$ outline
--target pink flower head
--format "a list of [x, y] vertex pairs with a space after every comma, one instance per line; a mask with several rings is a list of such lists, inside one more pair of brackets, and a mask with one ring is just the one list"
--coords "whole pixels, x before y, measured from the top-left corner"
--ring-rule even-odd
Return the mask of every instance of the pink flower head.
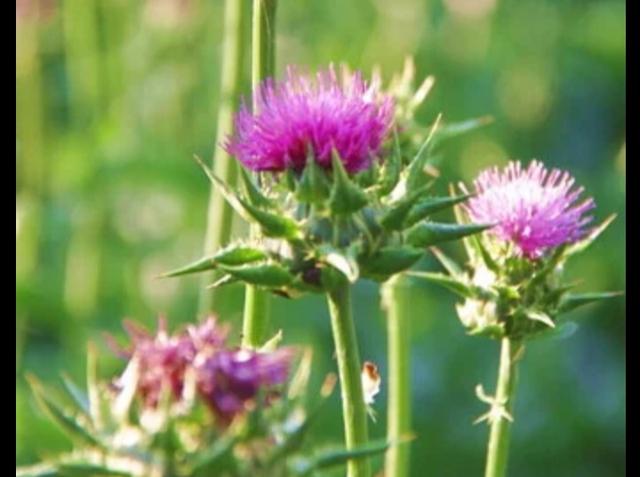
[[496, 167], [485, 170], [475, 179], [474, 184], [477, 195], [469, 200], [465, 208], [471, 220], [478, 223], [493, 223], [498, 224], [488, 231], [500, 240], [511, 242], [516, 248], [517, 253], [531, 259], [539, 258], [548, 250], [564, 244], [575, 242], [584, 235], [584, 226], [593, 219], [585, 213], [596, 207], [592, 197], [577, 203], [583, 191], [582, 187], [572, 189], [575, 181], [571, 175], [556, 169], [549, 172], [540, 161], [532, 161], [526, 170], [522, 168], [520, 162], [511, 162], [501, 171]]
[[158, 404], [162, 392], [165, 387], [171, 390], [174, 399], [180, 399], [182, 395], [186, 371], [198, 353], [204, 350], [210, 350], [217, 349], [224, 345], [227, 332], [225, 328], [217, 326], [214, 318], [210, 318], [198, 326], [190, 326], [184, 334], [168, 335], [165, 319], [159, 319], [158, 330], [154, 336], [141, 326], [128, 321], [124, 325], [131, 339], [131, 346], [127, 349], [121, 348], [111, 340], [112, 346], [119, 355], [127, 359], [138, 359], [139, 369], [138, 392], [147, 406], [154, 407]]
[[294, 354], [290, 348], [282, 348], [272, 352], [259, 352], [251, 350], [224, 350], [211, 355], [202, 361], [196, 368], [197, 372], [198, 391], [203, 396], [205, 401], [220, 420], [222, 424], [228, 424], [236, 415], [246, 411], [248, 406], [254, 403], [261, 389], [268, 391], [274, 386], [284, 383], [288, 376], [289, 367]]
[[235, 135], [228, 139], [224, 147], [230, 154], [235, 155], [244, 166], [255, 171], [282, 171], [290, 167], [299, 172], [304, 168], [309, 149], [319, 166], [330, 169], [333, 149], [337, 151], [347, 171], [353, 173], [366, 169], [380, 152], [384, 140], [390, 129], [393, 116], [393, 100], [389, 97], [380, 95], [378, 82], [367, 83], [359, 72], [351, 73], [342, 67], [340, 79], [332, 66], [326, 70], [318, 72], [315, 77], [300, 74], [292, 67], [288, 68], [285, 80], [280, 83], [268, 78], [254, 93], [258, 110], [252, 113], [244, 102], [235, 118]]
[[[138, 370], [137, 390], [145, 406], [153, 408], [157, 406], [164, 390], [168, 388], [176, 401], [182, 400], [187, 372], [194, 372], [197, 393], [219, 419], [221, 424], [226, 425], [237, 415], [246, 411], [262, 391], [271, 392], [274, 386], [286, 382], [294, 351], [290, 348], [281, 348], [273, 352], [259, 352], [251, 350], [230, 349], [226, 344], [228, 328], [218, 325], [213, 317], [200, 324], [188, 326], [183, 332], [168, 335], [165, 320], [159, 320], [158, 330], [155, 336], [145, 329], [131, 322], [124, 323], [131, 340], [130, 348], [122, 348], [110, 337], [110, 344], [118, 355], [128, 360], [137, 360]], [[118, 389], [124, 387], [127, 371], [115, 384]]]

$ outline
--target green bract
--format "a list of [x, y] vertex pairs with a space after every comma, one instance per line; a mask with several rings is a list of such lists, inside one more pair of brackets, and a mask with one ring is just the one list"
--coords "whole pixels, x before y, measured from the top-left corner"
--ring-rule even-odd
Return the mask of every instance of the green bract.
[[[272, 399], [269, 407], [260, 406], [234, 420], [229, 427], [219, 428], [210, 418], [210, 413], [194, 400], [171, 403], [168, 390], [156, 409], [143, 409], [135, 395], [136, 372], [130, 373], [123, 388], [116, 393], [107, 383], [97, 380], [95, 352], [91, 351], [89, 357], [87, 390], [82, 389], [64, 376], [64, 395], [59, 396], [32, 377], [28, 378], [38, 405], [74, 443], [73, 451], [49, 458], [36, 465], [16, 469], [16, 477], [72, 476], [85, 477], [108, 476], [131, 477], [200, 477], [221, 476], [248, 477], [258, 475], [267, 476], [298, 477], [314, 475], [318, 470], [345, 465], [349, 459], [357, 459], [385, 452], [390, 444], [384, 441], [377, 441], [351, 451], [343, 448], [313, 449], [306, 445], [306, 437], [322, 406], [334, 388], [335, 376], [329, 374], [316, 398], [308, 393], [308, 384], [311, 368], [311, 351], [304, 353], [297, 370], [287, 387], [282, 389], [282, 399]], [[281, 336], [277, 335], [265, 348], [273, 347]]]
[[265, 172], [253, 177], [243, 169], [241, 190], [232, 190], [201, 163], [209, 178], [238, 213], [258, 230], [257, 237], [228, 244], [224, 249], [164, 275], [174, 276], [217, 269], [224, 275], [211, 286], [218, 286], [239, 281], [265, 288], [280, 295], [291, 297], [306, 292], [326, 292], [343, 278], [352, 283], [362, 277], [383, 282], [393, 275], [408, 269], [423, 256], [428, 247], [474, 234], [486, 229], [491, 224], [449, 224], [430, 221], [430, 215], [465, 201], [469, 195], [437, 197], [428, 193], [434, 179], [427, 174], [434, 158], [435, 148], [442, 140], [485, 124], [486, 118], [441, 127], [440, 116], [427, 132], [413, 123], [413, 111], [422, 102], [433, 82], [429, 77], [414, 93], [410, 86], [413, 76], [412, 64], [408, 62], [403, 75], [393, 80], [389, 94], [394, 96], [396, 103], [395, 128], [386, 145], [384, 157], [373, 161], [372, 168], [349, 176], [335, 150], [330, 170], [319, 167], [311, 151], [303, 171], [288, 170], [282, 173]]
[[[465, 238], [464, 243], [469, 259], [467, 267], [463, 268], [437, 249], [432, 250], [448, 273], [415, 272], [411, 274], [447, 288], [465, 300], [456, 306], [459, 319], [471, 335], [484, 335], [498, 339], [507, 337], [513, 340], [523, 340], [555, 327], [559, 315], [588, 303], [619, 295], [619, 293], [572, 293], [573, 285], [562, 282], [562, 274], [565, 263], [569, 257], [586, 249], [614, 219], [612, 215], [582, 240], [571, 245], [558, 247], [545, 257], [535, 260], [517, 256], [508, 247], [487, 239], [483, 234]], [[455, 211], [459, 222], [464, 223], [465, 219], [460, 209]]]

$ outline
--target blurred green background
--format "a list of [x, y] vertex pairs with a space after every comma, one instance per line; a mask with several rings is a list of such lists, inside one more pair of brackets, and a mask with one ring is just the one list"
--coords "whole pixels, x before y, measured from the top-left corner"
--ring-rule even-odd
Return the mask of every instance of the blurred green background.
[[[104, 329], [121, 337], [120, 319], [130, 317], [152, 326], [161, 312], [176, 326], [196, 318], [199, 279], [156, 280], [156, 275], [201, 255], [209, 183], [191, 159], [193, 153], [208, 159], [213, 151], [219, 85], [223, 2], [219, 0], [17, 0], [16, 5], [16, 464], [26, 464], [69, 445], [37, 410], [23, 379], [28, 370], [53, 383], [64, 369], [79, 381], [83, 380], [86, 341], [101, 342]], [[625, 9], [624, 1], [464, 0], [280, 0], [278, 9], [277, 54], [278, 70], [291, 63], [314, 67], [344, 61], [367, 72], [380, 63], [385, 79], [401, 69], [405, 55], [415, 55], [418, 76], [436, 75], [436, 86], [417, 117], [427, 125], [442, 111], [445, 120], [453, 121], [490, 114], [495, 123], [448, 144], [439, 189], [445, 192], [448, 181], [469, 180], [486, 165], [536, 158], [571, 171], [598, 203], [597, 221], [615, 212], [619, 218], [591, 249], [568, 267], [567, 274], [585, 290], [623, 290], [625, 286]], [[567, 317], [579, 324], [573, 336], [531, 342], [523, 362], [516, 406], [510, 475], [521, 477], [623, 476], [625, 472], [625, 312], [623, 298], [579, 310]], [[494, 341], [466, 337], [454, 313], [453, 296], [417, 282], [413, 299], [412, 348], [416, 440], [413, 445], [413, 474], [453, 477], [482, 474], [487, 428], [470, 424], [485, 408], [472, 391], [478, 382], [493, 390], [499, 348]], [[328, 316], [322, 298], [310, 297], [295, 301], [275, 298], [272, 331], [284, 328], [286, 343], [304, 343], [315, 348], [315, 381], [334, 368]], [[384, 319], [380, 311], [377, 285], [365, 282], [356, 287], [354, 304], [363, 358], [377, 362], [386, 380]], [[336, 392], [313, 434], [317, 443], [341, 440], [340, 406]], [[242, 287], [225, 290], [221, 318], [239, 324]], [[371, 426], [373, 436], [385, 435], [385, 381], [376, 404], [379, 420]], [[105, 349], [102, 365], [105, 377], [123, 368]], [[447, 247], [461, 259], [460, 246]], [[420, 266], [438, 267], [431, 259]]]

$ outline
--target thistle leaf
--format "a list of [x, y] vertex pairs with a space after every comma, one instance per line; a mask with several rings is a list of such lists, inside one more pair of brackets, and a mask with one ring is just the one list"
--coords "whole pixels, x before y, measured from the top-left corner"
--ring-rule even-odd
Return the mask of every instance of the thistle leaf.
[[329, 197], [329, 185], [325, 173], [312, 156], [308, 155], [306, 165], [303, 171], [300, 179], [297, 185], [296, 196], [300, 202], [315, 204], [321, 203]]
[[248, 265], [237, 267], [230, 267], [226, 266], [222, 267], [227, 273], [240, 280], [253, 285], [277, 288], [284, 287], [290, 284], [294, 281], [294, 276], [285, 268], [279, 264], [274, 262], [270, 263], [264, 263], [253, 265]]
[[238, 279], [229, 274], [225, 274], [220, 278], [213, 283], [206, 286], [207, 289], [214, 289], [227, 285], [234, 283], [238, 281]]
[[252, 205], [241, 198], [238, 198], [239, 203], [243, 206], [251, 221], [256, 222], [261, 228], [265, 236], [276, 238], [297, 239], [301, 237], [301, 231], [297, 222], [291, 218], [271, 212], [263, 210]]
[[461, 267], [452, 259], [445, 254], [438, 248], [434, 246], [430, 248], [430, 250], [451, 276], [457, 278], [463, 276], [463, 271]]
[[235, 445], [238, 442], [239, 436], [233, 435], [224, 435], [207, 448], [199, 452], [192, 467], [192, 471], [193, 475], [214, 475], [222, 470], [226, 470], [235, 465], [232, 453]]
[[416, 155], [410, 163], [407, 170], [406, 181], [406, 187], [408, 191], [414, 190], [423, 185], [424, 185], [425, 175], [425, 168], [429, 159], [429, 153], [431, 149], [432, 141], [433, 137], [439, 126], [442, 116], [440, 113], [430, 130], [429, 134], [421, 146]]
[[130, 477], [131, 473], [124, 471], [112, 469], [106, 466], [89, 463], [79, 463], [69, 462], [59, 464], [58, 467], [61, 475], [72, 477]]
[[[477, 263], [481, 258], [481, 254], [477, 247], [478, 245], [476, 241], [472, 241], [469, 237], [462, 238], [463, 245], [471, 263]], [[461, 204], [453, 205], [453, 210], [456, 221], [459, 224], [468, 224], [470, 223], [463, 210]], [[456, 192], [454, 186], [450, 184], [449, 189], [449, 194], [452, 198], [456, 196]], [[466, 189], [463, 189], [463, 193], [467, 193]]]
[[64, 385], [64, 388], [71, 399], [76, 406], [78, 410], [82, 412], [86, 416], [90, 418], [89, 400], [87, 395], [80, 387], [76, 385], [66, 373], [63, 373], [61, 377]]
[[478, 288], [461, 280], [441, 273], [427, 272], [408, 272], [407, 274], [414, 277], [421, 278], [446, 288], [464, 298], [478, 298]]
[[384, 247], [375, 252], [373, 255], [362, 257], [361, 261], [364, 274], [372, 278], [385, 280], [392, 275], [403, 271], [409, 268], [417, 262], [424, 254], [424, 250], [408, 246], [399, 246], [395, 247]]
[[66, 413], [58, 403], [51, 399], [51, 393], [47, 391], [41, 383], [32, 375], [28, 375], [26, 379], [29, 383], [37, 403], [42, 410], [71, 438], [79, 443], [95, 447], [102, 447], [96, 438], [92, 436], [90, 431], [83, 426], [79, 424], [77, 420]]
[[300, 476], [309, 476], [314, 470], [324, 469], [346, 464], [349, 460], [356, 459], [360, 459], [369, 457], [386, 452], [390, 445], [386, 440], [377, 440], [351, 450], [343, 449], [335, 450], [326, 452], [315, 457], [309, 461], [302, 461], [295, 469], [296, 474]]
[[196, 273], [203, 271], [215, 269], [219, 265], [234, 266], [238, 266], [266, 259], [267, 257], [264, 251], [250, 246], [239, 244], [241, 245], [231, 245], [219, 251], [214, 255], [200, 259], [188, 265], [170, 272], [165, 273], [160, 277], [172, 277]]
[[420, 200], [412, 209], [409, 214], [406, 221], [407, 226], [413, 225], [418, 222], [426, 218], [432, 214], [456, 205], [465, 201], [473, 195], [469, 194], [465, 194], [463, 195], [445, 197], [431, 197]]
[[94, 344], [90, 342], [87, 347], [87, 387], [90, 413], [92, 421], [97, 430], [101, 430], [105, 423], [106, 415], [108, 408], [108, 403], [99, 389], [98, 378], [98, 372], [97, 351]]
[[407, 233], [406, 242], [415, 247], [426, 247], [458, 239], [484, 231], [493, 226], [492, 224], [463, 224], [465, 225], [431, 222], [423, 222], [413, 226]]
[[388, 231], [401, 230], [405, 228], [405, 224], [410, 213], [415, 204], [426, 191], [429, 188], [425, 186], [405, 196], [389, 206], [389, 209], [384, 213], [380, 219], [380, 225]]
[[573, 310], [581, 306], [594, 302], [617, 297], [623, 295], [623, 292], [593, 292], [595, 293], [572, 294], [571, 293], [567, 294], [561, 299], [558, 311], [560, 313], [565, 313]]
[[328, 245], [319, 248], [320, 255], [320, 260], [341, 272], [347, 279], [351, 283], [356, 283], [360, 273], [358, 263], [352, 250], [350, 248], [344, 252]]
[[340, 215], [345, 215], [353, 213], [363, 208], [368, 202], [368, 198], [365, 192], [350, 179], [336, 151], [333, 152], [332, 159], [333, 185], [329, 199], [329, 206], [333, 214]]
[[601, 224], [591, 230], [586, 237], [579, 241], [567, 247], [565, 251], [565, 255], [571, 255], [582, 252], [588, 248], [608, 227], [615, 219], [617, 216], [616, 214], [612, 214], [605, 219]]
[[525, 316], [531, 320], [540, 322], [546, 325], [551, 328], [555, 328], [555, 324], [551, 317], [545, 313], [541, 311], [531, 310], [525, 310]]
[[249, 202], [255, 206], [270, 209], [274, 209], [274, 202], [268, 198], [259, 190], [249, 172], [244, 168], [240, 166], [240, 173], [244, 189]]
[[32, 466], [16, 467], [16, 477], [62, 477], [62, 475], [55, 464], [46, 462], [45, 463], [37, 464]]
[[265, 344], [260, 347], [259, 352], [272, 352], [276, 350], [283, 338], [283, 333], [280, 329], [275, 335], [268, 340]]
[[380, 196], [384, 196], [390, 193], [396, 186], [400, 178], [402, 155], [397, 129], [395, 126], [393, 130], [394, 140], [394, 146], [392, 154], [385, 160], [380, 172]]
[[446, 140], [472, 131], [479, 128], [492, 123], [493, 119], [490, 115], [454, 123], [441, 126], [435, 134], [433, 138], [433, 149]]

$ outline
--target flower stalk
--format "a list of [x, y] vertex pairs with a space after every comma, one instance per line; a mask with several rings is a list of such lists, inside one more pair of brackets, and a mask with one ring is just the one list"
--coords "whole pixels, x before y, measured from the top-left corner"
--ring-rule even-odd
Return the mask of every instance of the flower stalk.
[[[220, 104], [218, 115], [215, 152], [213, 158], [213, 172], [233, 188], [237, 182], [237, 166], [225, 149], [219, 146], [227, 136], [233, 132], [233, 117], [238, 104], [243, 76], [243, 59], [245, 54], [244, 27], [244, 19], [247, 15], [246, 1], [241, 0], [227, 0], [225, 8]], [[216, 187], [211, 187], [207, 218], [204, 249], [205, 255], [209, 255], [230, 241], [232, 228], [233, 210]], [[216, 292], [202, 285], [200, 297], [199, 308], [200, 315], [204, 317], [209, 312], [215, 309]], [[214, 271], [203, 276], [203, 285], [211, 283]]]
[[[273, 77], [275, 68], [275, 26], [276, 0], [254, 0], [253, 5], [252, 30], [252, 88], [254, 92], [253, 110], [255, 115], [258, 109], [257, 93], [260, 84], [265, 78]], [[264, 341], [270, 312], [270, 301], [267, 293], [253, 285], [248, 284], [246, 288], [243, 318], [243, 332], [242, 343], [243, 347], [256, 348]], [[249, 233], [254, 236], [259, 232], [253, 224]]]
[[506, 473], [512, 420], [513, 403], [515, 395], [517, 361], [523, 350], [522, 344], [505, 336], [501, 341], [500, 361], [495, 395], [489, 416], [490, 430], [487, 452], [485, 477], [504, 477]]
[[397, 443], [386, 452], [385, 469], [386, 476], [405, 477], [409, 475], [410, 450], [410, 443], [399, 443], [403, 437], [409, 434], [411, 430], [410, 335], [410, 324], [408, 307], [410, 303], [410, 293], [408, 279], [402, 274], [397, 274], [382, 286], [382, 304], [387, 314], [387, 356], [389, 372], [388, 374], [387, 441]]
[[[327, 297], [331, 319], [331, 324], [340, 379], [346, 447], [348, 451], [363, 446], [368, 443], [367, 415], [361, 379], [361, 367], [357, 340], [351, 308], [351, 289], [345, 282], [328, 290]], [[368, 477], [370, 473], [370, 466], [368, 460], [363, 458], [357, 460], [353, 459], [349, 461], [347, 468], [347, 477]]]

